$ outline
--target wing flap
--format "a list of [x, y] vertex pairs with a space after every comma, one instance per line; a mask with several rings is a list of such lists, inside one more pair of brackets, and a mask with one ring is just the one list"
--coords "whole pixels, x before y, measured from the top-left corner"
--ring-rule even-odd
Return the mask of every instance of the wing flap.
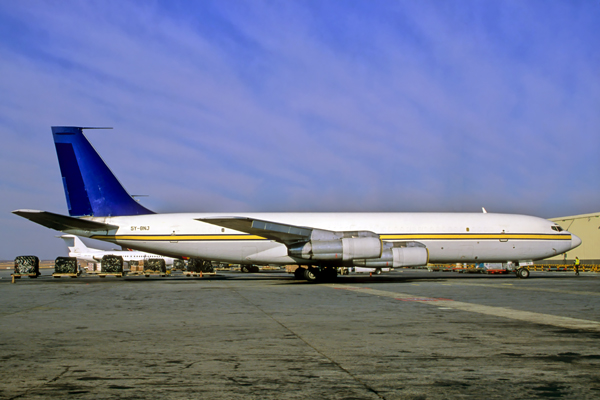
[[81, 230], [84, 231], [106, 231], [115, 230], [119, 228], [118, 226], [82, 219], [62, 215], [44, 211], [32, 210], [17, 210], [12, 213], [54, 230], [63, 231]]

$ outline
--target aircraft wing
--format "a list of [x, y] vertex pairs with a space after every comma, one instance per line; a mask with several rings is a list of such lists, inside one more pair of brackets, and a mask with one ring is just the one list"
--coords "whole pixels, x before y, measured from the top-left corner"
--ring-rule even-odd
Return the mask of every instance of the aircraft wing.
[[17, 215], [54, 230], [63, 231], [75, 230], [92, 231], [104, 231], [115, 230], [119, 228], [118, 226], [82, 219], [62, 215], [44, 211], [32, 210], [17, 210], [12, 212]]
[[207, 217], [196, 220], [219, 226], [262, 237], [286, 244], [289, 244], [301, 241], [307, 241], [311, 239], [314, 229], [310, 228], [284, 224], [245, 217]]

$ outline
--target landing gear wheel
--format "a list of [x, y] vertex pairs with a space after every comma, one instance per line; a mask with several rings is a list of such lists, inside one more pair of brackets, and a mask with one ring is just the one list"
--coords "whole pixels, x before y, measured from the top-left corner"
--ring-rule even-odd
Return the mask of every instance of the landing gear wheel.
[[304, 277], [307, 281], [312, 282], [316, 282], [318, 278], [319, 271], [317, 269], [309, 267], [310, 268], [305, 269], [304, 273]]
[[517, 272], [517, 276], [518, 278], [525, 279], [529, 278], [530, 274], [530, 271], [526, 268], [520, 268]]
[[375, 271], [375, 274], [378, 275], [382, 273], [381, 269], [379, 268], [378, 267]]
[[248, 267], [249, 266], [243, 265], [240, 268], [241, 272], [244, 273], [249, 273], [250, 271]]
[[298, 267], [294, 272], [294, 275], [295, 279], [303, 279], [305, 276], [305, 271], [306, 269], [302, 267]]

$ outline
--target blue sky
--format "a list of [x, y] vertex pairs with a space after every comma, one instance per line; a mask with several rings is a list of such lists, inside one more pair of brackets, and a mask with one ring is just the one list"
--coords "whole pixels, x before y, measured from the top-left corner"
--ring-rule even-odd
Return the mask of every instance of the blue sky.
[[26, 208], [66, 213], [66, 204], [50, 130], [50, 125], [113, 126], [113, 131], [88, 131], [87, 136], [130, 193], [150, 195], [141, 202], [157, 212], [210, 211], [480, 211], [482, 205], [490, 211], [553, 217], [600, 211], [600, 3], [596, 1], [200, 1], [36, 1], [0, 2], [0, 178], [0, 260], [31, 253], [49, 260], [67, 251], [55, 232], [10, 214], [13, 209]]

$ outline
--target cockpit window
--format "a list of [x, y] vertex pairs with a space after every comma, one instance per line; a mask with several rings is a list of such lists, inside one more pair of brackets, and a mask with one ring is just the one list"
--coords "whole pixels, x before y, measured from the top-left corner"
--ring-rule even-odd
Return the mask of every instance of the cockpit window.
[[561, 226], [557, 225], [555, 225], [550, 228], [555, 231], [560, 232], [564, 230]]

